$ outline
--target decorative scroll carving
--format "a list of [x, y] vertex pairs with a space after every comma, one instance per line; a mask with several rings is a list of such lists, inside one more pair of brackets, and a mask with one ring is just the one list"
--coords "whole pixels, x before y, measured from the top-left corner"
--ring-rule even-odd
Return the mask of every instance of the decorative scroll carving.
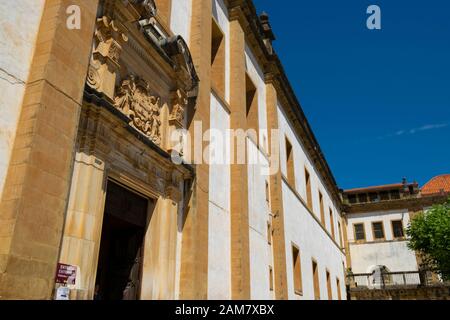
[[108, 59], [115, 64], [118, 64], [120, 55], [122, 48], [121, 43], [125, 43], [129, 39], [124, 32], [124, 28], [119, 26], [119, 24], [105, 16], [97, 19], [97, 27], [95, 32], [96, 48], [94, 48], [94, 57], [102, 59]]
[[100, 92], [102, 92], [107, 96], [112, 99], [114, 95], [114, 90], [116, 75], [119, 69], [119, 60], [122, 49], [122, 45], [129, 39], [124, 32], [124, 28], [118, 23], [105, 16], [97, 19], [96, 29], [94, 39], [94, 47], [90, 65], [88, 70], [87, 83], [89, 86]]
[[172, 103], [173, 106], [172, 109], [169, 119], [170, 122], [173, 123], [179, 128], [184, 126], [185, 110], [186, 107], [188, 103], [188, 100], [185, 93], [181, 90], [178, 90], [174, 92]]
[[131, 119], [130, 124], [150, 138], [155, 144], [160, 145], [161, 139], [160, 98], [149, 93], [149, 84], [141, 78], [130, 75], [128, 78], [123, 80], [120, 86], [117, 90], [117, 94], [114, 100], [114, 106]]
[[189, 49], [185, 41], [181, 36], [177, 35], [163, 40], [161, 43], [161, 46], [169, 57], [173, 59], [176, 64], [177, 71], [181, 77], [187, 85], [184, 89], [188, 92], [194, 90], [197, 85], [199, 81]]
[[183, 86], [182, 87], [186, 94], [188, 100], [187, 107], [191, 109], [195, 107], [198, 94], [198, 88], [199, 78], [196, 72], [194, 64], [187, 44], [181, 36], [177, 35], [163, 40], [161, 42], [161, 46], [166, 53], [175, 63], [175, 70]]
[[91, 87], [97, 90], [100, 88], [101, 81], [99, 73], [97, 69], [91, 64], [92, 65], [89, 65], [87, 77], [87, 84]]

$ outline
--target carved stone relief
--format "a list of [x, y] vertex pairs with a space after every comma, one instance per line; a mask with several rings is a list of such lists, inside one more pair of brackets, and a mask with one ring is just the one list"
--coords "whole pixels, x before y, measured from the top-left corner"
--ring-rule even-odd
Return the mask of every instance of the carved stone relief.
[[174, 92], [172, 102], [172, 109], [169, 120], [174, 123], [178, 128], [183, 127], [184, 127], [185, 111], [186, 105], [187, 107], [188, 100], [185, 93], [181, 90], [180, 91], [179, 89]]
[[160, 98], [149, 93], [149, 85], [145, 80], [130, 74], [130, 76], [123, 80], [117, 90], [114, 100], [114, 106], [131, 119], [130, 124], [152, 140], [155, 144], [160, 145], [161, 143], [161, 115]]
[[107, 96], [112, 99], [114, 92], [114, 87], [117, 73], [120, 67], [119, 62], [120, 55], [122, 51], [122, 45], [129, 40], [124, 32], [124, 28], [118, 23], [105, 16], [97, 19], [94, 41], [94, 47], [90, 65], [88, 70], [87, 83], [89, 86], [100, 92], [102, 92]]

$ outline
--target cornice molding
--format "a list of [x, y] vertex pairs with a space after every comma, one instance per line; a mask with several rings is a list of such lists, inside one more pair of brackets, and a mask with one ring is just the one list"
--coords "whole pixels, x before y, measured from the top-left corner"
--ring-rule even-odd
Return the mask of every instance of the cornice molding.
[[263, 32], [253, 1], [249, 0], [232, 0], [227, 1], [230, 21], [238, 20], [245, 34], [247, 44], [249, 45], [265, 75], [265, 83], [273, 84], [277, 92], [277, 96], [280, 101], [297, 133], [302, 138], [310, 158], [322, 176], [322, 180], [324, 181], [331, 193], [338, 207], [342, 208], [342, 199], [335, 179], [317, 141], [285, 72], [281, 62], [275, 51], [271, 54], [264, 43]]

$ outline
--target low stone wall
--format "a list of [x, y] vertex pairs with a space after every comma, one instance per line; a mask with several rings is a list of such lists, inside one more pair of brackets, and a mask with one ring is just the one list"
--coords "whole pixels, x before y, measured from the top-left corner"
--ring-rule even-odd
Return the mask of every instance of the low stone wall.
[[438, 285], [439, 286], [416, 287], [395, 287], [383, 289], [350, 289], [349, 294], [351, 300], [450, 300], [450, 285]]

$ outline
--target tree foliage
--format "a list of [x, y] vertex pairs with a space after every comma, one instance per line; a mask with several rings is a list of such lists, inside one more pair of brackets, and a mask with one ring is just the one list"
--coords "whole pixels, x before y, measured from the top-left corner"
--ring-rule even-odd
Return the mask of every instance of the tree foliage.
[[419, 213], [411, 222], [407, 229], [407, 234], [410, 238], [408, 245], [409, 248], [418, 251], [422, 256], [427, 267], [441, 274], [445, 280], [450, 280], [450, 197], [445, 204], [435, 205], [428, 211]]

